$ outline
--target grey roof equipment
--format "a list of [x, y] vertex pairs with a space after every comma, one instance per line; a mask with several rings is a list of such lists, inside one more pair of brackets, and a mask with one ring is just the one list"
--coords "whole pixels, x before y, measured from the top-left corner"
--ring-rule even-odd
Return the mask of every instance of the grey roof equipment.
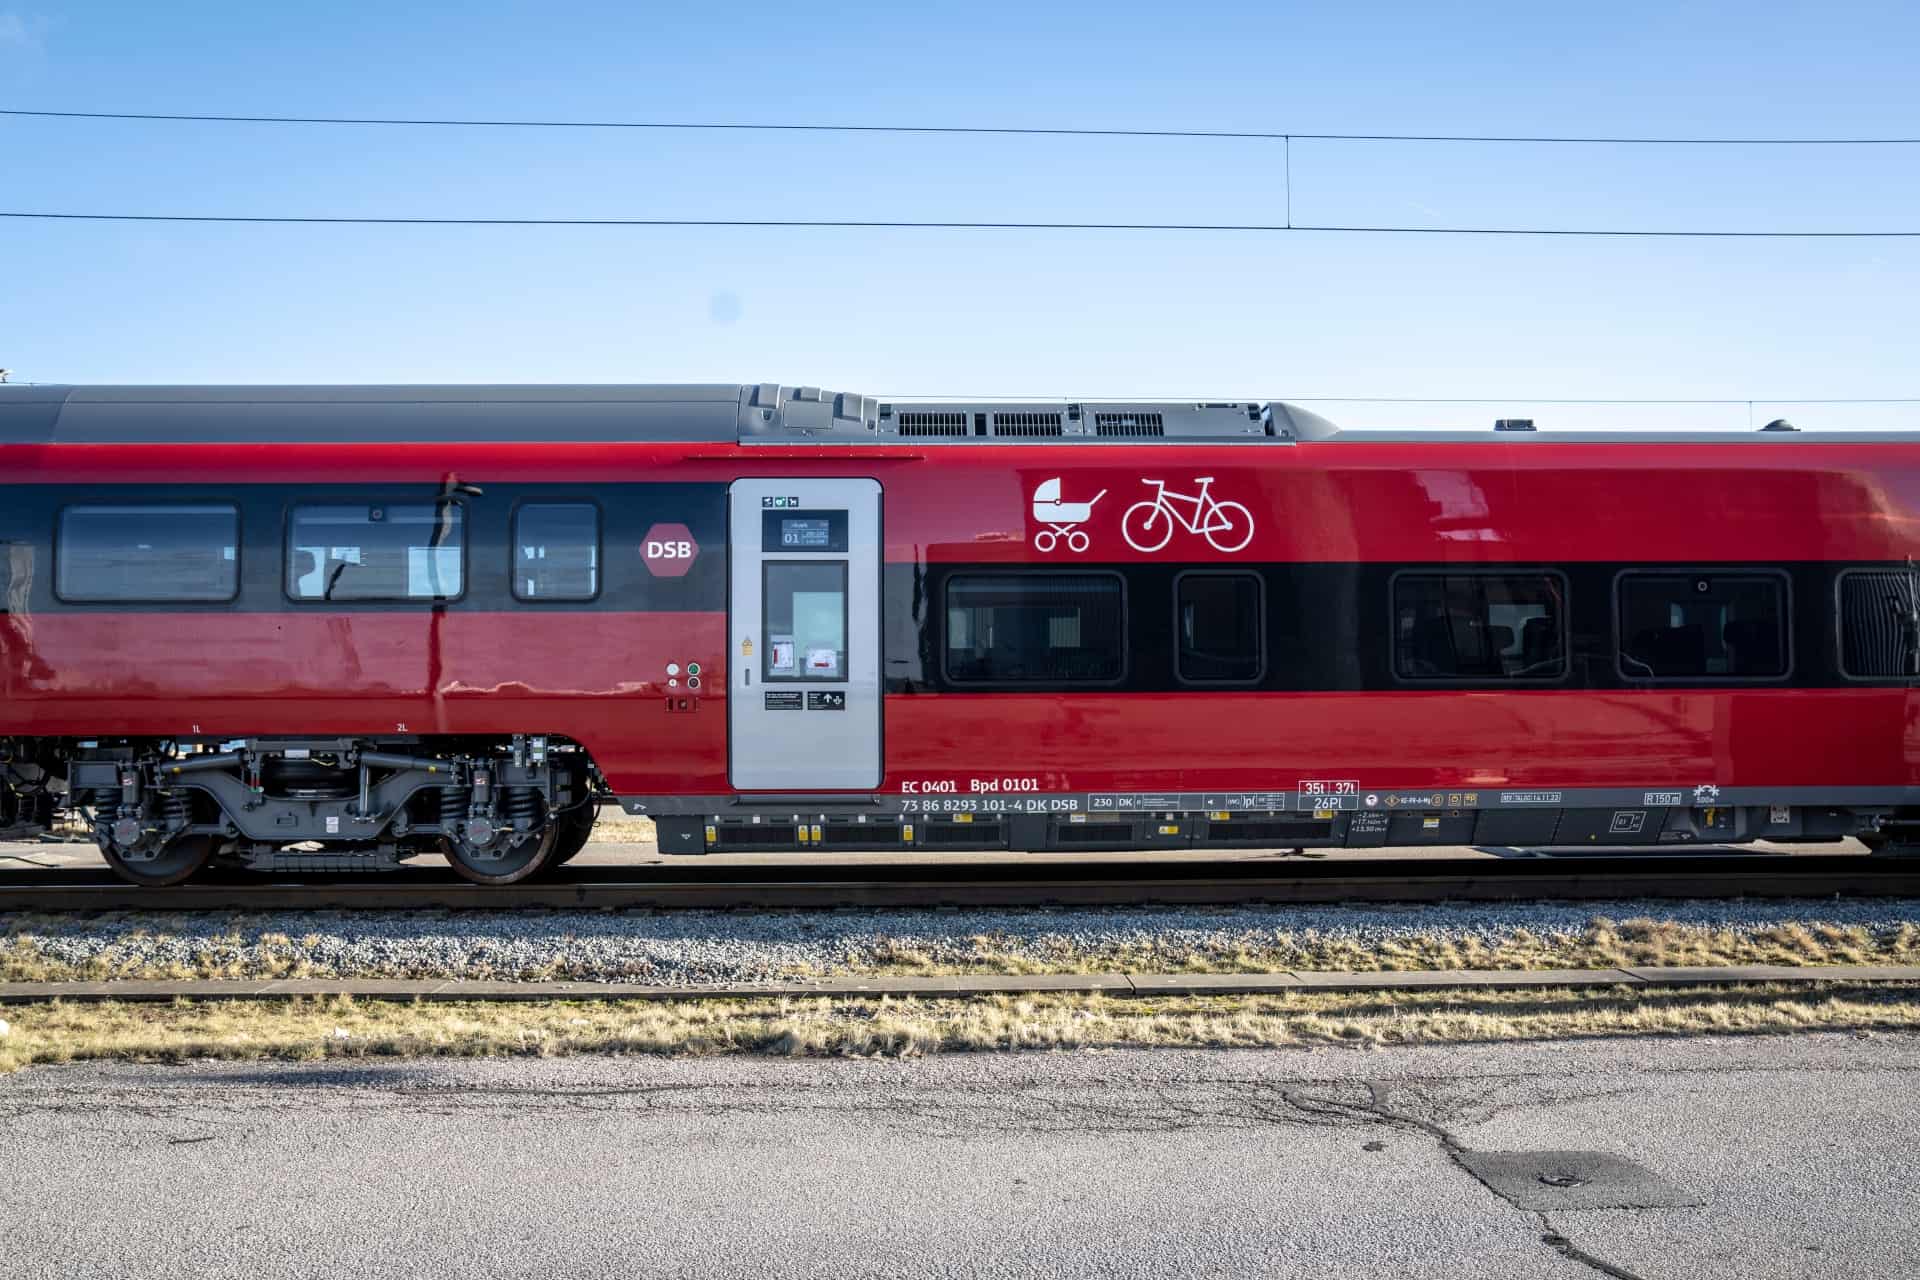
[[1500, 441], [1523, 447], [1535, 442], [1715, 442], [1914, 441], [1920, 434], [1907, 432], [1713, 431], [1623, 431], [1343, 429], [1314, 412], [1280, 402], [881, 402], [869, 396], [776, 384], [242, 386], [78, 386], [0, 385], [0, 443], [651, 442], [726, 444], [1290, 443]]

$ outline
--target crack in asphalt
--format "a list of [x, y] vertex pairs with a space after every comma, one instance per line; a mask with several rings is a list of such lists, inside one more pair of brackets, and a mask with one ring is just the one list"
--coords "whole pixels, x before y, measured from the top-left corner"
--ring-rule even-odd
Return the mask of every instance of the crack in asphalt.
[[[150, 1090], [103, 1090], [80, 1103], [64, 1088], [61, 1097], [37, 1097], [38, 1090], [0, 1091], [0, 1118], [97, 1116], [107, 1108], [187, 1133], [164, 1138], [169, 1145], [194, 1145], [251, 1134], [266, 1090], [305, 1086], [299, 1097], [285, 1098], [269, 1110], [311, 1110], [316, 1101], [344, 1104], [361, 1117], [372, 1103], [429, 1115], [536, 1111], [598, 1113], [620, 1109], [722, 1115], [818, 1110], [857, 1115], [879, 1124], [903, 1126], [929, 1137], [957, 1138], [980, 1132], [1137, 1134], [1270, 1126], [1379, 1126], [1431, 1138], [1452, 1164], [1506, 1205], [1513, 1204], [1460, 1158], [1472, 1149], [1447, 1125], [1394, 1102], [1408, 1094], [1430, 1111], [1480, 1124], [1510, 1109], [1616, 1098], [1632, 1094], [1631, 1086], [1581, 1087], [1577, 1074], [1538, 1070], [1476, 1076], [1406, 1075], [1384, 1080], [1278, 1080], [1238, 1077], [1186, 1079], [1148, 1088], [1121, 1076], [1100, 1076], [1073, 1084], [1011, 1090], [998, 1086], [948, 1085], [934, 1095], [896, 1080], [861, 1080], [863, 1090], [879, 1085], [882, 1091], [871, 1101], [857, 1100], [848, 1086], [794, 1080], [748, 1086], [724, 1083], [565, 1087], [379, 1082], [336, 1071], [317, 1079], [273, 1075], [195, 1083], [196, 1093], [177, 1102], [153, 1100]], [[1581, 1247], [1543, 1211], [1520, 1210], [1535, 1220], [1541, 1245], [1611, 1280], [1644, 1278]], [[1822, 1068], [1699, 1068], [1703, 1078], [1768, 1070], [1820, 1073]], [[1547, 1097], [1511, 1097], [1526, 1084], [1559, 1086]]]
[[[1436, 1122], [1395, 1110], [1387, 1105], [1393, 1087], [1387, 1082], [1364, 1081], [1370, 1100], [1365, 1104], [1354, 1103], [1342, 1104], [1355, 1113], [1398, 1128], [1414, 1130], [1433, 1138], [1454, 1167], [1466, 1173], [1503, 1203], [1512, 1203], [1461, 1159], [1462, 1155], [1472, 1149], [1446, 1127]], [[1570, 1260], [1586, 1266], [1614, 1280], [1644, 1280], [1640, 1276], [1582, 1249], [1554, 1226], [1545, 1211], [1531, 1211], [1542, 1226], [1541, 1242]]]
[[1554, 1227], [1545, 1210], [1535, 1212], [1543, 1228], [1541, 1241], [1570, 1260], [1578, 1262], [1615, 1280], [1644, 1280], [1638, 1274], [1608, 1262], [1580, 1248]]

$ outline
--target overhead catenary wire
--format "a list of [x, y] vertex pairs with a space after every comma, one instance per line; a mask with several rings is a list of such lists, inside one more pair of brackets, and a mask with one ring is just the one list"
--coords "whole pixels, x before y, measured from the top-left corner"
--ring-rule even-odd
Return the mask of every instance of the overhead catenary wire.
[[1291, 234], [1295, 233], [1537, 237], [1768, 239], [1920, 239], [1920, 229], [1666, 229], [1542, 227], [1493, 227], [1176, 222], [1069, 222], [978, 220], [846, 219], [589, 218], [174, 214], [44, 211], [0, 211], [0, 218], [44, 220], [208, 224], [636, 228], [920, 230], [1007, 230], [1024, 231]]
[[1516, 227], [1296, 223], [1294, 219], [1293, 141], [1607, 144], [1707, 146], [1920, 145], [1920, 137], [1777, 138], [1330, 133], [1208, 129], [1143, 129], [1098, 127], [871, 124], [317, 116], [81, 111], [0, 107], [0, 117], [119, 121], [299, 125], [567, 129], [735, 130], [785, 132], [1017, 135], [1278, 141], [1283, 144], [1284, 196], [1283, 223], [1139, 222], [791, 218], [769, 219], [182, 214], [50, 211], [0, 211], [4, 218], [75, 221], [402, 226], [843, 229], [855, 230], [1005, 230], [1079, 232], [1301, 233], [1497, 237], [1572, 237], [1746, 239], [1867, 239], [1920, 237], [1920, 230]]
[[1920, 146], [1920, 136], [1787, 137], [1354, 133], [1213, 129], [1154, 129], [1111, 127], [869, 124], [797, 122], [308, 116], [268, 114], [123, 112], [0, 108], [0, 116], [105, 121], [340, 126], [697, 131], [726, 131], [1043, 136], [1292, 141], [1675, 146]]

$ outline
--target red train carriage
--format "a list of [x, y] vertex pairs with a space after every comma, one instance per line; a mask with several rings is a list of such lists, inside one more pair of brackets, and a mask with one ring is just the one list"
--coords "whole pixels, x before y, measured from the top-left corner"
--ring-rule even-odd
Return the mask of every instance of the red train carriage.
[[113, 866], [140, 883], [177, 882], [214, 858], [272, 870], [376, 868], [431, 850], [477, 881], [510, 882], [562, 861], [583, 844], [602, 801], [656, 818], [662, 848], [1173, 848], [1206, 845], [1631, 844], [1760, 838], [1896, 840], [1920, 808], [1915, 551], [1920, 545], [1920, 447], [1911, 437], [1780, 431], [1709, 435], [1353, 432], [1285, 404], [882, 404], [857, 396], [769, 386], [0, 389], [0, 751], [6, 763], [0, 827], [33, 829], [64, 808], [85, 815]]

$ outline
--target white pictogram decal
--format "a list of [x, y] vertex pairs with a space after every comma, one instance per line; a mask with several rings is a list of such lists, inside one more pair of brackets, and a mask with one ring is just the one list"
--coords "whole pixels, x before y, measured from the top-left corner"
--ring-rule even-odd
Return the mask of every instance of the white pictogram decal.
[[1643, 832], [1646, 815], [1645, 810], [1623, 810], [1614, 812], [1610, 822], [1609, 834], [1639, 834]]
[[1129, 506], [1122, 519], [1122, 533], [1129, 545], [1142, 553], [1153, 553], [1168, 545], [1176, 525], [1203, 537], [1218, 551], [1229, 554], [1244, 549], [1255, 534], [1251, 512], [1239, 502], [1218, 500], [1209, 493], [1214, 477], [1195, 477], [1198, 493], [1184, 494], [1170, 491], [1163, 479], [1141, 478], [1156, 491], [1154, 497]]
[[1720, 793], [1720, 788], [1714, 784], [1701, 784], [1694, 788], [1694, 799], [1697, 804], [1710, 804], [1718, 800]]
[[1062, 480], [1057, 477], [1043, 481], [1034, 491], [1031, 504], [1034, 519], [1046, 527], [1033, 536], [1033, 545], [1041, 552], [1051, 552], [1063, 540], [1072, 553], [1086, 552], [1090, 542], [1088, 535], [1075, 527], [1088, 519], [1094, 506], [1107, 491], [1103, 489], [1087, 502], [1066, 502], [1061, 500]]

